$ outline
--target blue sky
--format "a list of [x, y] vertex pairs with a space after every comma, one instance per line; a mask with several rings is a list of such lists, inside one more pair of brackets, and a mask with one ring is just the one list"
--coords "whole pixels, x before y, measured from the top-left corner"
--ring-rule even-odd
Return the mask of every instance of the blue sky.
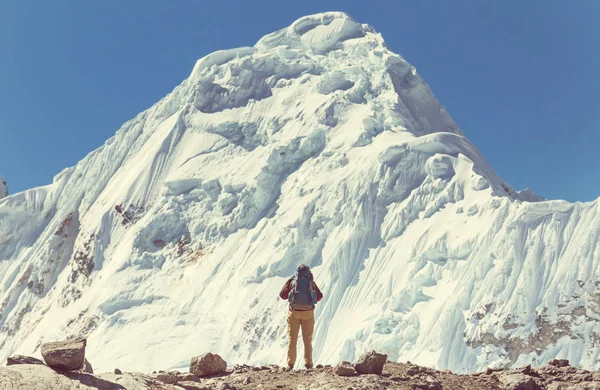
[[303, 15], [330, 10], [346, 11], [361, 23], [369, 23], [383, 35], [389, 47], [415, 65], [450, 114], [496, 170], [514, 188], [529, 187], [545, 197], [572, 200], [591, 200], [600, 196], [600, 165], [597, 150], [600, 146], [600, 49], [600, 0], [578, 0], [476, 1], [472, 0], [354, 1], [231, 1], [167, 0], [88, 1], [4, 0], [0, 4], [0, 173], [6, 178], [11, 193], [52, 182], [52, 177], [64, 168], [73, 165], [112, 136], [121, 124], [163, 97], [188, 76], [196, 60], [215, 50], [252, 45], [263, 35], [286, 26]]

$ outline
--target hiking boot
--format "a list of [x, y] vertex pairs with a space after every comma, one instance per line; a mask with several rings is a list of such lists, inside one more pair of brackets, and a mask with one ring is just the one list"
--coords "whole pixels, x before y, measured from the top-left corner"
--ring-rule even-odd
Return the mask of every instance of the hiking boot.
[[313, 367], [313, 365], [312, 364], [309, 364], [305, 365], [305, 368], [308, 369], [312, 369]]
[[290, 371], [294, 369], [294, 365], [292, 365], [288, 364], [287, 367], [287, 371]]

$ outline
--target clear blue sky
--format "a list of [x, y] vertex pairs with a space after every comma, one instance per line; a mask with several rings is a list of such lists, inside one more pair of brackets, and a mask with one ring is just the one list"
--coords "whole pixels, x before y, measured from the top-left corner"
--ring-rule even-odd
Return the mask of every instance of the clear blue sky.
[[473, 0], [373, 1], [298, 1], [102, 0], [90, 1], [4, 0], [0, 2], [0, 174], [5, 175], [11, 193], [51, 182], [53, 176], [104, 143], [123, 123], [164, 96], [188, 76], [196, 60], [215, 50], [254, 44], [262, 35], [286, 26], [302, 15], [331, 10], [346, 11], [360, 22], [370, 24], [383, 35], [388, 45], [415, 65], [452, 117], [506, 181], [517, 189], [528, 187], [548, 198], [591, 200], [600, 196], [600, 76], [600, 0], [577, 0], [477, 1]]

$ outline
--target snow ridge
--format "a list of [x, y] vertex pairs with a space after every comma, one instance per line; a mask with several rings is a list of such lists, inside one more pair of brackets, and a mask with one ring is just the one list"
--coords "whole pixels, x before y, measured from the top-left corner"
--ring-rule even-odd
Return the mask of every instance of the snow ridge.
[[568, 358], [574, 364], [597, 368], [600, 280], [595, 280], [600, 262], [600, 211], [598, 201], [572, 204], [561, 201], [546, 201], [529, 191], [517, 192], [503, 182], [449, 116], [414, 67], [388, 49], [378, 32], [343, 13], [331, 12], [303, 17], [288, 27], [261, 38], [254, 47], [220, 51], [199, 59], [189, 78], [159, 102], [123, 125], [111, 139], [76, 165], [61, 172], [50, 185], [11, 195], [0, 201], [0, 359], [15, 352], [33, 353], [43, 341], [77, 335], [88, 337], [88, 351], [97, 370], [110, 370], [115, 365], [131, 370], [186, 367], [188, 357], [207, 351], [218, 353], [231, 363], [272, 363], [275, 356], [283, 357], [286, 341], [285, 304], [277, 300], [278, 290], [300, 261], [311, 266], [326, 298], [317, 308], [316, 360], [325, 364], [354, 359], [366, 350], [377, 349], [390, 357], [457, 371], [473, 371], [492, 365], [544, 364], [549, 357]]

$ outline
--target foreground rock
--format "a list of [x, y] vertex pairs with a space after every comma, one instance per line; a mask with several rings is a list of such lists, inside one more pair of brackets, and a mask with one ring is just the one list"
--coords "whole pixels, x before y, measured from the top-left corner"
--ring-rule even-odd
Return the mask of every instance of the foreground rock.
[[175, 388], [165, 385], [144, 374], [132, 373], [127, 373], [119, 377], [112, 373], [95, 375], [79, 372], [72, 372], [58, 373], [48, 366], [23, 364], [4, 367], [0, 367], [0, 390], [122, 390], [175, 390]]
[[57, 370], [68, 371], [79, 370], [84, 367], [85, 359], [85, 355], [86, 339], [81, 338], [68, 339], [70, 340], [46, 343], [42, 344], [41, 349], [42, 356], [47, 365]]
[[43, 366], [44, 362], [36, 358], [28, 356], [18, 355], [13, 355], [15, 356], [8, 357], [7, 360], [7, 366], [21, 364], [39, 364]]
[[218, 355], [210, 353], [205, 354], [192, 358], [189, 369], [190, 373], [197, 375], [201, 377], [221, 374], [225, 372], [227, 368], [227, 363]]
[[355, 376], [357, 373], [354, 367], [350, 362], [344, 361], [337, 365], [335, 373], [340, 376]]
[[501, 375], [500, 380], [502, 384], [504, 389], [519, 390], [539, 390], [541, 389], [540, 385], [536, 381], [536, 379], [530, 376], [524, 374], [518, 373], [511, 374], [505, 375]]
[[374, 351], [371, 351], [364, 354], [354, 366], [357, 372], [361, 374], [376, 374], [381, 375], [385, 364], [387, 360], [387, 355], [381, 354]]

